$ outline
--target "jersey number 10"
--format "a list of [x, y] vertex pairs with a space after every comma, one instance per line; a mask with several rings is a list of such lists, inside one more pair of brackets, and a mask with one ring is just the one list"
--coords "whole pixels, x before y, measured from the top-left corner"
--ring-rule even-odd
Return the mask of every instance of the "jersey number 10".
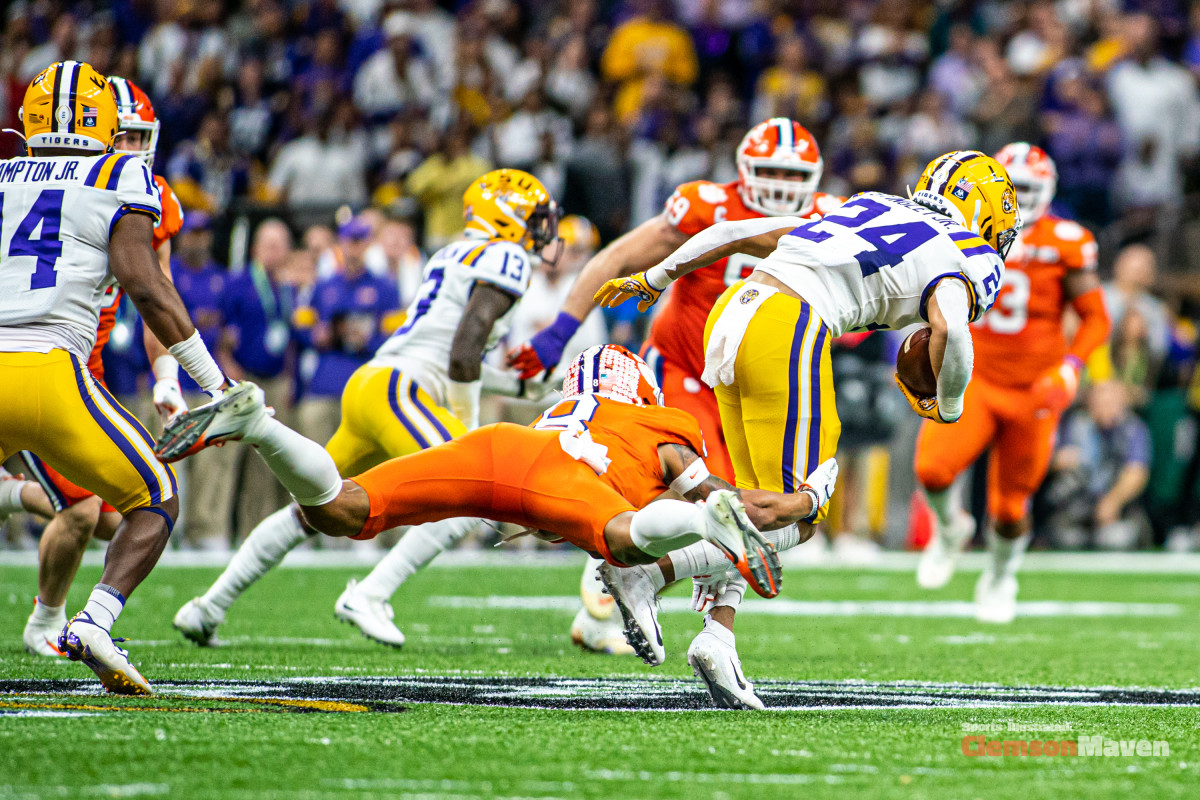
[[[42, 191], [29, 211], [18, 225], [11, 238], [4, 254], [6, 259], [23, 256], [31, 256], [37, 259], [30, 281], [30, 291], [56, 286], [56, 263], [62, 254], [62, 243], [59, 239], [64, 191], [60, 189], [47, 189]], [[4, 194], [0, 192], [0, 226], [4, 215]], [[32, 237], [41, 225], [39, 238]]]

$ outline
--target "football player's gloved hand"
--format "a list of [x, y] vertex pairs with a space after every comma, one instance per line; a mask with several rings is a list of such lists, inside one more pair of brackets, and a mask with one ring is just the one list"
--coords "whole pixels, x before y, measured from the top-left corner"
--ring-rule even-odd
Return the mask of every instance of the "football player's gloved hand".
[[740, 604], [740, 598], [744, 595], [746, 586], [744, 578], [733, 569], [717, 574], [693, 577], [693, 586], [692, 609], [697, 612], [703, 614], [710, 613], [720, 602], [732, 586], [734, 602], [723, 603], [735, 607]]
[[639, 312], [645, 312], [656, 302], [667, 287], [655, 287], [645, 272], [638, 272], [626, 277], [613, 279], [608, 281], [598, 290], [593, 299], [597, 303], [606, 307], [613, 308], [623, 303], [628, 299], [636, 297], [640, 299], [638, 306]]
[[918, 416], [940, 423], [950, 423], [956, 421], [944, 419], [940, 411], [937, 396], [921, 397], [916, 395], [906, 386], [897, 372], [895, 376], [895, 381], [904, 397]]
[[154, 406], [162, 421], [165, 424], [178, 415], [188, 410], [188, 406], [183, 396], [179, 381], [173, 378], [163, 378], [156, 381], [153, 386], [152, 395]]
[[552, 324], [535, 335], [528, 341], [509, 351], [506, 360], [507, 366], [518, 371], [520, 379], [528, 380], [543, 372], [550, 372], [560, 362], [565, 347], [582, 323], [567, 312], [560, 312]]
[[1061, 412], [1068, 408], [1075, 397], [1078, 389], [1082, 364], [1071, 356], [1067, 356], [1061, 364], [1044, 372], [1034, 383], [1034, 394], [1038, 408], [1048, 409], [1055, 412]]
[[839, 468], [835, 458], [830, 458], [820, 464], [805, 480], [799, 489], [810, 493], [814, 500], [813, 512], [804, 521], [809, 522], [814, 521], [822, 509], [827, 505], [836, 487]]

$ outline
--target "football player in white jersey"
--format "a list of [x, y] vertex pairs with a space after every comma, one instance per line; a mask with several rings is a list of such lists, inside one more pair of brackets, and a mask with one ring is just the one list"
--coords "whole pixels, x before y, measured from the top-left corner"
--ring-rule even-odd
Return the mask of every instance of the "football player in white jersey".
[[[342, 422], [326, 447], [342, 475], [355, 475], [385, 461], [447, 442], [478, 426], [480, 391], [525, 397], [544, 388], [482, 364], [483, 355], [507, 332], [515, 306], [528, 287], [535, 257], [556, 238], [558, 208], [547, 189], [534, 176], [519, 170], [499, 169], [482, 176], [464, 193], [465, 238], [435, 252], [425, 267], [424, 280], [406, 312], [405, 321], [379, 349], [374, 359], [353, 373], [342, 395]], [[209, 645], [232, 603], [252, 584], [315, 531], [304, 526], [295, 503], [271, 515], [254, 529], [209, 591], [185, 604], [176, 614], [174, 626], [197, 644]], [[389, 597], [407, 575], [468, 533], [479, 520], [453, 519], [412, 528], [363, 583], [352, 581], [335, 606], [337, 617], [359, 627], [370, 638], [399, 648], [405, 637], [393, 623]]]
[[124, 517], [109, 547], [102, 576], [83, 610], [70, 620], [59, 635], [58, 648], [91, 668], [110, 692], [150, 694], [150, 687], [109, 633], [128, 596], [150, 572], [166, 544], [178, 510], [173, 470], [156, 460], [149, 432], [92, 377], [86, 366], [96, 333], [101, 298], [112, 284], [119, 281], [152, 332], [203, 388], [215, 394], [229, 385], [200, 338], [171, 282], [162, 273], [151, 242], [162, 208], [150, 170], [138, 156], [113, 152], [119, 113], [107, 79], [86, 63], [64, 60], [48, 67], [28, 86], [20, 113], [30, 154], [0, 164], [0, 361], [0, 461], [19, 450], [33, 450], [69, 481], [104, 498]]
[[[1004, 257], [1022, 228], [1015, 188], [1001, 164], [978, 151], [955, 151], [937, 158], [926, 167], [909, 199], [873, 192], [857, 194], [835, 212], [810, 223], [795, 217], [722, 222], [693, 237], [665, 261], [645, 272], [607, 282], [595, 297], [609, 306], [637, 296], [642, 310], [649, 308], [675, 278], [737, 252], [764, 258], [749, 278], [730, 287], [715, 304], [706, 325], [704, 381], [715, 389], [739, 487], [789, 492], [835, 452], [840, 429], [834, 402], [829, 349], [830, 340], [852, 330], [899, 329], [922, 321], [931, 327], [930, 358], [939, 389], [935, 397], [918, 397], [896, 381], [918, 415], [943, 424], [958, 420], [974, 356], [969, 328], [993, 303], [1003, 278]], [[740, 670], [732, 634], [733, 615], [743, 590], [721, 578], [725, 566], [702, 546], [690, 546], [675, 563], [675, 578], [715, 574], [697, 584], [696, 605], [715, 608], [689, 651], [689, 660], [719, 706], [762, 707]], [[625, 623], [639, 630], [656, 626], [652, 597], [664, 580], [657, 567], [612, 572], [611, 590], [631, 594], [622, 605], [643, 611]], [[805, 537], [795, 527], [772, 540], [779, 550], [795, 546]], [[662, 646], [640, 654], [651, 663], [662, 663]]]

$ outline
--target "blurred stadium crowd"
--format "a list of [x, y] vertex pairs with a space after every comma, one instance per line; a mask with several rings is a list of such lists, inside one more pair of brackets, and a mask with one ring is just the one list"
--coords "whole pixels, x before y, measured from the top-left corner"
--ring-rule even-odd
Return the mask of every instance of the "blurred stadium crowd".
[[[462, 193], [470, 181], [494, 166], [521, 167], [542, 179], [573, 217], [563, 225], [565, 257], [540, 271], [508, 344], [518, 343], [552, 320], [575, 272], [596, 248], [659, 212], [676, 185], [694, 179], [735, 180], [734, 147], [751, 124], [773, 115], [793, 116], [815, 134], [824, 155], [823, 191], [843, 195], [870, 188], [903, 194], [930, 157], [969, 146], [990, 152], [1019, 139], [1043, 145], [1059, 166], [1057, 211], [1095, 231], [1115, 335], [1087, 370], [1095, 387], [1063, 425], [1061, 450], [1037, 504], [1043, 542], [1058, 547], [1199, 547], [1200, 371], [1195, 370], [1200, 320], [1200, 8], [1178, 0], [1060, 0], [1056, 2], [869, 0], [183, 0], [20, 0], [8, 4], [0, 49], [0, 127], [15, 127], [23, 90], [33, 75], [55, 60], [74, 58], [136, 81], [152, 98], [161, 126], [154, 169], [168, 179], [187, 211], [184, 230], [174, 243], [175, 281], [207, 343], [233, 377], [249, 376], [267, 388], [270, 402], [309, 436], [323, 440], [334, 431], [343, 382], [393, 328], [420, 285], [424, 257], [460, 233]], [[903, 511], [912, 476], [898, 441], [911, 446], [917, 420], [888, 399], [894, 340], [881, 334], [844, 340], [838, 351], [845, 459], [862, 465], [833, 529], [885, 535], [888, 500]], [[189, 547], [226, 547], [283, 502], [281, 491], [247, 452], [231, 446], [193, 459], [181, 536]], [[141, 411], [148, 403], [140, 326], [128, 310], [105, 355], [109, 386]], [[578, 344], [612, 340], [637, 348], [647, 320], [623, 311], [591, 320]], [[892, 513], [891, 542], [903, 541], [906, 515]], [[530, 417], [529, 409], [493, 411]]]

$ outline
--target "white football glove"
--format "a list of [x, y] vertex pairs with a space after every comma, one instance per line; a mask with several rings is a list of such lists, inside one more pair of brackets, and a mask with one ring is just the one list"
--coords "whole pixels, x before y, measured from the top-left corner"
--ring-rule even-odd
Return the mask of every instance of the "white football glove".
[[811, 521], [816, 518], [821, 509], [826, 506], [835, 490], [838, 474], [838, 465], [833, 457], [820, 464], [806, 479], [801, 489], [810, 492], [814, 499], [814, 509], [807, 521]]
[[[745, 579], [735, 571], [729, 570], [722, 573], [694, 577], [692, 605], [693, 610], [702, 614], [709, 613], [718, 605], [730, 605], [736, 608], [744, 596], [746, 587]], [[720, 602], [724, 599], [731, 602]]]
[[164, 424], [180, 414], [188, 410], [188, 406], [183, 396], [179, 381], [174, 378], [163, 378], [156, 381], [153, 386], [152, 395], [155, 408]]

